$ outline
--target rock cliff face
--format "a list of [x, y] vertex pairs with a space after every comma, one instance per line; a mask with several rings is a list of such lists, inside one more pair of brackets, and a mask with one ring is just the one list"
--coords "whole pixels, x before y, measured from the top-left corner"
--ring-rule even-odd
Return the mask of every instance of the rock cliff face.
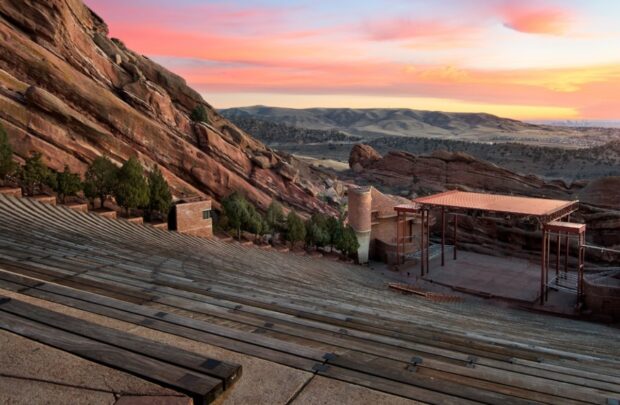
[[[126, 48], [121, 41], [109, 38], [106, 24], [79, 0], [2, 0], [0, 5], [0, 122], [5, 128], [18, 157], [24, 158], [34, 151], [41, 151], [46, 162], [52, 169], [61, 169], [66, 163], [73, 171], [82, 172], [95, 157], [104, 154], [119, 163], [136, 154], [146, 167], [160, 165], [177, 197], [196, 194], [212, 196], [216, 202], [234, 190], [242, 190], [251, 200], [264, 209], [275, 196], [293, 208], [308, 212], [334, 210], [317, 197], [324, 189], [324, 182], [314, 170], [291, 157], [279, 155], [242, 131], [220, 115], [179, 77], [148, 59]], [[207, 111], [208, 123], [193, 124], [188, 115], [199, 105], [203, 105]]]
[[[351, 152], [350, 163], [351, 168], [358, 168], [352, 180], [382, 187], [384, 191], [402, 195], [406, 193], [427, 194], [453, 189], [504, 194], [513, 194], [537, 197], [580, 200], [580, 211], [573, 216], [574, 220], [586, 223], [588, 240], [596, 245], [616, 248], [620, 247], [620, 177], [601, 178], [590, 182], [578, 182], [569, 186], [561, 181], [547, 182], [535, 176], [526, 176], [515, 173], [490, 163], [478, 160], [466, 154], [437, 151], [429, 156], [418, 156], [405, 152], [390, 152], [382, 157], [368, 145], [356, 145]], [[480, 220], [465, 219], [458, 222], [465, 232], [460, 233], [462, 246], [470, 249], [489, 254], [505, 253], [527, 257], [540, 250], [540, 232], [534, 227], [510, 223], [506, 224]], [[616, 263], [620, 257], [590, 250], [587, 258]]]
[[427, 194], [443, 191], [447, 189], [458, 189], [476, 191], [488, 191], [503, 194], [516, 194], [554, 198], [570, 198], [580, 190], [583, 184], [579, 183], [569, 187], [562, 181], [547, 182], [538, 177], [530, 175], [521, 175], [488, 162], [482, 161], [464, 153], [453, 153], [439, 150], [427, 156], [418, 156], [407, 152], [393, 151], [382, 157], [369, 145], [356, 145], [352, 150], [349, 162], [351, 168], [357, 167], [361, 176], [388, 187], [394, 192], [412, 191]]

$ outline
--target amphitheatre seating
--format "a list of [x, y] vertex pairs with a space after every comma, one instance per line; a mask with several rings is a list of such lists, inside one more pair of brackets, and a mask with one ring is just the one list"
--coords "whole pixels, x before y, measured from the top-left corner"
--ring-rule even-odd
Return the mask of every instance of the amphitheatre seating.
[[198, 404], [211, 402], [240, 376], [241, 368], [237, 365], [223, 363], [214, 359], [205, 359], [192, 353], [169, 346], [160, 344], [129, 334], [71, 317], [18, 301], [0, 297], [0, 328], [75, 354], [82, 357], [128, 372], [171, 388], [188, 395]]
[[[0, 196], [0, 289], [59, 304], [274, 362], [322, 377], [428, 403], [604, 403], [620, 399], [620, 351], [617, 328], [487, 305], [477, 298], [451, 302], [432, 302], [416, 296], [404, 296], [390, 290], [381, 275], [367, 268], [345, 264], [326, 259], [291, 254], [163, 231], [149, 226], [132, 224], [30, 201]], [[178, 365], [197, 373], [194, 362]], [[45, 319], [27, 319], [39, 323]]]

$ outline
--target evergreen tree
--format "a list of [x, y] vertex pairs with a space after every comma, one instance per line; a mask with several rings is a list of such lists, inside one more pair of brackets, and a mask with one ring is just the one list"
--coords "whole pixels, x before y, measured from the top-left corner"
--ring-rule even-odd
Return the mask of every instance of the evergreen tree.
[[67, 196], [73, 196], [77, 194], [82, 188], [82, 183], [79, 175], [75, 173], [70, 172], [68, 166], [65, 165], [63, 172], [59, 172], [56, 177], [56, 186], [55, 191], [56, 191], [61, 202], [64, 204]]
[[269, 230], [274, 234], [282, 231], [284, 224], [285, 217], [284, 216], [283, 209], [281, 204], [274, 200], [269, 206], [267, 211], [266, 218], [266, 222]]
[[337, 218], [330, 216], [327, 220], [327, 225], [326, 223], [327, 231], [329, 236], [329, 240], [326, 244], [332, 247], [336, 246], [338, 242], [342, 236], [343, 230], [344, 228], [342, 223]]
[[172, 196], [168, 184], [164, 178], [158, 166], [156, 166], [149, 174], [148, 181], [150, 198], [147, 213], [148, 219], [152, 219], [153, 215], [153, 212], [159, 212], [164, 219], [167, 218], [168, 212], [172, 203]]
[[316, 248], [325, 246], [330, 242], [330, 236], [328, 226], [328, 217], [320, 213], [316, 213], [307, 221], [305, 225], [306, 231], [306, 242], [309, 247], [315, 246]]
[[345, 256], [350, 256], [356, 252], [359, 247], [359, 243], [356, 235], [354, 230], [350, 226], [346, 226], [343, 230], [342, 236], [339, 241], [337, 247]]
[[108, 196], [112, 195], [114, 191], [117, 179], [117, 175], [118, 169], [111, 160], [104, 156], [100, 156], [93, 161], [85, 173], [84, 190], [86, 197], [92, 200], [94, 206], [94, 199], [99, 198], [102, 209], [104, 202]]
[[306, 229], [303, 221], [293, 210], [287, 215], [287, 239], [291, 244], [292, 248], [297, 242], [304, 241], [306, 236]]
[[146, 207], [149, 203], [149, 188], [146, 180], [143, 174], [144, 170], [137, 158], [133, 156], [124, 163], [117, 173], [117, 180], [114, 194], [117, 202], [122, 207], [125, 209], [128, 216], [131, 208]]
[[4, 181], [7, 176], [13, 174], [17, 168], [17, 164], [12, 160], [13, 151], [11, 146], [8, 141], [8, 136], [1, 124], [0, 127], [0, 182]]
[[207, 112], [204, 106], [205, 105], [199, 104], [192, 111], [190, 117], [193, 122], [202, 122], [207, 123], [209, 122]]
[[244, 229], [254, 234], [256, 239], [258, 236], [263, 235], [267, 232], [268, 228], [265, 220], [256, 209], [249, 203], [249, 215], [247, 219], [247, 223], [245, 224]]
[[43, 162], [41, 153], [36, 152], [26, 159], [25, 164], [21, 172], [21, 179], [23, 188], [26, 195], [34, 195], [42, 191], [41, 188], [45, 184], [55, 188], [55, 176]]
[[228, 223], [230, 227], [236, 230], [238, 240], [240, 240], [241, 236], [241, 230], [244, 225], [247, 224], [250, 214], [248, 208], [249, 204], [241, 194], [237, 192], [234, 192], [222, 200], [222, 207], [225, 215], [228, 220]]

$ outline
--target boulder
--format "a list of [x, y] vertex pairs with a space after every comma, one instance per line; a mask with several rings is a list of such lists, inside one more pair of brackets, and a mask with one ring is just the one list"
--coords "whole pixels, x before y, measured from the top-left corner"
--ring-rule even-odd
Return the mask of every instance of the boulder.
[[260, 155], [261, 156], [256, 156], [252, 157], [252, 161], [255, 165], [260, 167], [263, 169], [269, 169], [271, 166], [271, 161], [268, 157]]
[[363, 144], [356, 144], [352, 149], [350, 153], [349, 162], [350, 168], [357, 172], [364, 168], [368, 167], [377, 161], [381, 160], [381, 155], [374, 149], [371, 146]]

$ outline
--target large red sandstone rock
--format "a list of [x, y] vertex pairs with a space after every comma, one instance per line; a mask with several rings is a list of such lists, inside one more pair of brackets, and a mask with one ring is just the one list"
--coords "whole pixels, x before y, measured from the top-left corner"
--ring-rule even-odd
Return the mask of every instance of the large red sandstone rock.
[[[23, 158], [35, 151], [42, 152], [46, 164], [59, 171], [67, 164], [74, 171], [82, 172], [95, 157], [105, 154], [118, 164], [135, 154], [148, 168], [159, 165], [177, 197], [194, 194], [212, 196], [216, 207], [220, 199], [235, 190], [240, 190], [264, 209], [274, 197], [290, 206], [308, 212], [312, 209], [329, 212], [337, 211], [315, 196], [317, 189], [325, 190], [323, 180], [315, 170], [307, 167], [300, 171], [302, 163], [289, 157], [284, 158], [240, 130], [221, 116], [179, 77], [148, 59], [128, 49], [118, 40], [109, 39], [107, 26], [79, 0], [54, 0], [40, 1], [5, 0], [0, 3], [0, 121], [6, 129], [17, 156]], [[196, 105], [203, 105], [207, 111], [209, 124], [193, 125], [188, 116]], [[274, 179], [268, 187], [263, 183], [266, 177]]]
[[352, 149], [350, 153], [349, 162], [349, 167], [356, 172], [361, 172], [365, 168], [370, 166], [377, 161], [381, 160], [381, 156], [375, 149], [368, 145], [362, 144], [356, 144]]

